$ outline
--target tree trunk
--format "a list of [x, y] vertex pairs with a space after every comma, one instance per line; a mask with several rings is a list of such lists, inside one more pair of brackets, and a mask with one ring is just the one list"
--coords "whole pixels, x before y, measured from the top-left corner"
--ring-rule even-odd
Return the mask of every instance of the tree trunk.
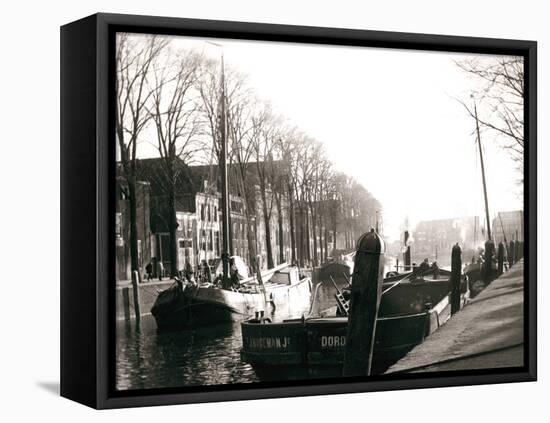
[[312, 203], [310, 203], [309, 206], [310, 211], [311, 215], [311, 233], [313, 240], [313, 252], [312, 256], [313, 262], [312, 267], [316, 267], [318, 264], [318, 257], [316, 226], [316, 216], [314, 213], [314, 208]]
[[249, 261], [249, 265], [252, 265], [253, 261], [256, 256], [256, 250], [255, 239], [252, 227], [252, 220], [250, 214], [250, 210], [245, 211], [246, 226], [247, 224], [246, 232], [248, 248]]
[[324, 260], [324, 255], [323, 240], [323, 236], [322, 227], [323, 229], [322, 220], [322, 213], [320, 212], [318, 213], [319, 219], [319, 228], [318, 226], [319, 232], [319, 239], [320, 253], [319, 258], [321, 264]]
[[325, 258], [324, 256], [325, 262], [328, 258], [328, 234], [329, 232], [327, 223], [325, 221], [324, 236], [324, 240], [325, 254]]
[[274, 268], [271, 238], [270, 221], [270, 217], [268, 212], [267, 203], [267, 199], [265, 187], [261, 183], [261, 189], [262, 203], [265, 232], [266, 251], [267, 257], [267, 265], [268, 269]]
[[337, 234], [337, 218], [335, 213], [332, 217], [332, 222], [333, 240], [333, 250], [336, 250], [337, 244], [337, 238], [336, 240]]
[[304, 208], [305, 216], [305, 222], [306, 226], [305, 227], [306, 235], [305, 239], [306, 241], [305, 250], [307, 261], [309, 267], [311, 264], [311, 248], [310, 235], [311, 237], [310, 229], [309, 212], [308, 214], [307, 204]]
[[296, 253], [296, 243], [295, 222], [294, 199], [293, 199], [291, 191], [289, 191], [289, 210], [290, 232], [291, 256], [291, 261], [293, 264], [297, 262]]
[[305, 222], [303, 214], [303, 209], [301, 203], [298, 206], [298, 215], [300, 218], [299, 224], [297, 226], [297, 230], [299, 234], [298, 239], [299, 237], [298, 248], [298, 256], [300, 267], [304, 267], [305, 261], [305, 253], [304, 228]]
[[178, 261], [177, 230], [178, 223], [177, 220], [175, 200], [175, 188], [172, 177], [169, 188], [168, 197], [168, 213], [169, 223], [168, 221], [169, 229], [169, 243], [170, 269], [171, 277], [174, 277], [178, 275], [179, 265]]
[[278, 231], [279, 237], [278, 235], [279, 243], [279, 263], [283, 263], [285, 261], [284, 252], [284, 234], [283, 225], [282, 204], [282, 200], [279, 195], [276, 199], [278, 219]]
[[252, 206], [253, 202], [251, 199], [255, 194], [254, 190], [252, 193], [247, 189], [245, 184], [246, 174], [240, 167], [239, 169], [235, 171], [236, 180], [239, 186], [239, 189], [242, 194], [244, 199], [243, 203], [244, 207], [244, 212], [246, 224], [246, 234], [248, 249], [248, 262], [249, 266], [252, 266], [256, 257], [256, 247], [255, 236], [252, 224], [251, 210], [255, 210]]
[[130, 249], [131, 271], [138, 271], [141, 276], [139, 263], [138, 244], [137, 214], [137, 206], [136, 179], [133, 175], [127, 178], [129, 201], [129, 213], [130, 217], [129, 221], [130, 237]]

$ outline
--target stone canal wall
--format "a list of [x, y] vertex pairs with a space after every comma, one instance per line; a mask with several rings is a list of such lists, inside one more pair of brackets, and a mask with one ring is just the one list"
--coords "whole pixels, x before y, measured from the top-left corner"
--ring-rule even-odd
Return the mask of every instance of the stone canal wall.
[[509, 270], [493, 281], [477, 296], [472, 300], [446, 324], [442, 327], [390, 368], [386, 373], [407, 372], [422, 372], [511, 367], [521, 367], [524, 362], [524, 264], [521, 259]]
[[[116, 293], [116, 320], [126, 320], [135, 319], [135, 313], [133, 289], [131, 282], [117, 282]], [[141, 316], [150, 314], [151, 309], [156, 299], [159, 292], [168, 288], [175, 282], [172, 280], [167, 280], [161, 281], [144, 282], [138, 285], [139, 287]]]

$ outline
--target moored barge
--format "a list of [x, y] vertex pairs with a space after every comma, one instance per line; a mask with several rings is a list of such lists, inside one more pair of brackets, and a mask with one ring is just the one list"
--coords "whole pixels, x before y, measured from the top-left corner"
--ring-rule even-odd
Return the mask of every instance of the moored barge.
[[311, 282], [309, 278], [301, 276], [297, 267], [282, 265], [262, 274], [262, 284], [254, 277], [241, 281], [239, 287], [227, 289], [210, 283], [200, 284], [179, 281], [167, 290], [160, 292], [151, 310], [160, 331], [184, 329], [186, 328], [220, 323], [242, 321], [254, 316], [256, 311], [263, 311], [270, 314], [275, 313], [283, 318], [293, 318], [301, 315], [309, 308], [311, 296]]
[[[346, 342], [348, 316], [343, 316], [303, 318], [272, 323], [265, 319], [257, 318], [241, 323], [243, 346], [241, 352], [242, 360], [252, 365], [258, 376], [263, 380], [335, 377], [341, 376]], [[372, 369], [372, 374], [380, 374], [448, 320], [451, 314], [450, 293], [450, 280], [426, 280], [396, 284], [385, 283], [377, 321]], [[469, 297], [468, 279], [464, 278], [461, 284], [461, 307], [466, 303]]]

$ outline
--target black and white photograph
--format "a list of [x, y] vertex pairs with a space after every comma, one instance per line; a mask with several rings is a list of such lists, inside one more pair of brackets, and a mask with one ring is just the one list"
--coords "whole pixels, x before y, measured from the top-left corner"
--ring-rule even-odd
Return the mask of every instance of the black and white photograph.
[[45, 2], [25, 0], [4, 5], [0, 115], [3, 119], [1, 166], [2, 195], [1, 422], [123, 422], [138, 423], [349, 423], [370, 422], [514, 423], [546, 421], [550, 368], [545, 362], [550, 346], [550, 270], [545, 261], [550, 252], [550, 189], [550, 141], [550, 33], [546, 3], [533, 0], [437, 1], [209, 0], [176, 2], [169, 0], [93, 0]]
[[523, 56], [285, 42], [119, 32], [115, 41], [114, 171], [115, 187], [114, 234], [110, 234], [116, 255], [110, 282], [115, 298], [115, 313], [110, 318], [115, 331], [114, 383], [116, 391], [215, 386], [244, 386], [302, 381], [345, 381], [355, 377], [394, 378], [398, 375], [522, 368], [525, 362], [524, 258], [526, 235], [524, 210], [525, 128], [525, 65]]

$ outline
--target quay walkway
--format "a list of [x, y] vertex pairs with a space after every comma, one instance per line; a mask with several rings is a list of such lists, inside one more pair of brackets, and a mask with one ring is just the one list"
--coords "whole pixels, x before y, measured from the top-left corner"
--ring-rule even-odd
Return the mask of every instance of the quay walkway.
[[386, 374], [395, 373], [409, 373], [524, 366], [524, 264], [522, 259], [508, 271], [495, 280], [444, 325], [387, 370]]

